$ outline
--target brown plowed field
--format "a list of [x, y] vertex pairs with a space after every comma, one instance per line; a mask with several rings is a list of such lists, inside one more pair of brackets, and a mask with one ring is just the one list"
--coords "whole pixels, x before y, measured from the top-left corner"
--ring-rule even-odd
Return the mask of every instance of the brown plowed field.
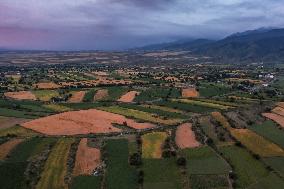
[[41, 89], [56, 89], [61, 87], [61, 86], [56, 84], [52, 82], [45, 82], [41, 83], [39, 83], [32, 85], [36, 88]]
[[279, 115], [284, 116], [284, 108], [280, 107], [275, 107], [272, 111], [272, 113], [278, 114]]
[[125, 103], [129, 102], [133, 102], [133, 101], [137, 94], [138, 95], [141, 93], [136, 91], [131, 91], [121, 96], [118, 100], [118, 101], [123, 102], [127, 102]]
[[36, 100], [36, 97], [32, 92], [28, 91], [20, 91], [18, 92], [7, 92], [3, 95], [6, 97], [18, 100]]
[[72, 96], [68, 101], [68, 102], [73, 103], [77, 103], [82, 102], [83, 99], [85, 95], [86, 91], [77, 91], [79, 92], [75, 92]]
[[278, 106], [282, 108], [284, 108], [284, 102], [278, 102], [277, 105]]
[[12, 139], [0, 145], [0, 160], [1, 160], [5, 159], [7, 155], [8, 155], [10, 151], [20, 143], [24, 140], [21, 139]]
[[280, 125], [280, 126], [284, 128], [284, 117], [281, 116], [277, 114], [273, 113], [263, 113], [262, 115], [265, 117], [270, 119], [274, 121]]
[[111, 125], [114, 123], [122, 125], [126, 122], [128, 126], [137, 129], [143, 129], [155, 126], [149, 123], [139, 123], [120, 115], [99, 110], [93, 109], [88, 110], [72, 111], [37, 119], [25, 123], [21, 125], [25, 127], [47, 135], [74, 135], [78, 134], [101, 133], [119, 132], [122, 130]]
[[199, 92], [194, 88], [185, 88], [187, 89], [182, 89], [182, 97], [188, 98], [191, 97], [198, 97], [199, 96]]
[[102, 100], [103, 99], [107, 97], [108, 95], [108, 90], [106, 89], [100, 89], [102, 90], [98, 90], [94, 96], [94, 101]]
[[87, 144], [87, 138], [83, 138], [80, 142], [76, 155], [76, 159], [75, 166], [73, 172], [73, 173], [75, 176], [82, 175], [88, 175], [92, 174], [93, 170], [100, 165], [101, 161], [100, 159], [101, 155], [100, 150], [96, 148], [88, 147]]
[[194, 148], [200, 146], [200, 144], [196, 139], [195, 135], [191, 128], [192, 128], [192, 124], [190, 123], [184, 123], [177, 128], [176, 132], [176, 136], [175, 138], [177, 146], [182, 149], [187, 148]]

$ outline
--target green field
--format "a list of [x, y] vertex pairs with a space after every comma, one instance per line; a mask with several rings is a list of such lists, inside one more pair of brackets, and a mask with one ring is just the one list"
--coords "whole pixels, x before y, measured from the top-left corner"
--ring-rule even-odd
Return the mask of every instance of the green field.
[[232, 91], [232, 89], [227, 85], [212, 83], [201, 83], [201, 84], [198, 88], [200, 96], [205, 97], [209, 97], [223, 95]]
[[226, 162], [226, 161], [216, 154], [216, 152], [208, 146], [204, 146], [202, 147], [190, 149], [183, 149], [182, 154], [186, 157], [187, 161], [187, 171], [189, 175], [195, 174], [199, 175], [206, 174], [228, 174], [231, 169], [229, 165]]
[[265, 163], [276, 171], [284, 177], [284, 157], [270, 157], [268, 158], [263, 158], [263, 159]]
[[176, 119], [178, 118], [173, 119], [169, 119], [157, 116], [157, 115], [146, 112], [141, 111], [132, 109], [125, 108], [118, 106], [110, 106], [108, 107], [102, 107], [98, 108], [98, 109], [106, 111], [117, 114], [124, 115], [124, 116], [136, 119], [143, 121], [155, 123], [169, 125], [174, 125], [178, 124], [182, 122], [182, 119]]
[[159, 99], [172, 98], [177, 98], [181, 96], [181, 91], [175, 88], [149, 88], [149, 89], [142, 91], [135, 99], [136, 102], [140, 102], [151, 101]]
[[28, 159], [29, 159], [39, 154], [49, 145], [54, 141], [53, 139], [31, 138], [33, 139], [28, 139], [18, 145], [10, 152], [9, 157], [6, 161], [2, 162], [0, 162], [0, 172], [6, 174], [0, 174], [0, 179], [1, 187], [6, 189], [13, 188], [19, 188], [23, 189], [30, 188], [27, 184], [27, 178], [26, 178], [24, 173], [28, 164]]
[[215, 109], [226, 110], [230, 108], [233, 108], [233, 106], [224, 105], [215, 103], [215, 102], [213, 103], [209, 101], [210, 102], [202, 101], [195, 100], [185, 99], [172, 99], [172, 101], [177, 102], [179, 102], [193, 105], [197, 106], [201, 106]]
[[97, 176], [77, 176], [72, 180], [71, 189], [101, 189], [101, 182], [102, 178]]
[[229, 187], [229, 185], [228, 180], [226, 175], [190, 175], [189, 180], [190, 178], [190, 185], [192, 189], [228, 189]]
[[156, 189], [160, 188], [167, 189], [180, 189], [182, 188], [181, 183], [181, 174], [179, 168], [177, 167], [176, 160], [175, 158], [169, 158], [167, 159], [143, 159], [143, 164], [142, 169], [144, 172], [144, 189]]
[[83, 102], [93, 102], [94, 96], [97, 90], [98, 89], [91, 89], [87, 91], [83, 99]]
[[103, 101], [115, 101], [120, 98], [123, 94], [127, 93], [128, 89], [127, 87], [106, 87], [108, 88], [104, 88], [108, 90], [108, 96], [105, 98], [101, 100]]
[[201, 106], [195, 105], [190, 104], [186, 103], [170, 101], [157, 101], [159, 102], [154, 102], [154, 104], [167, 107], [173, 108], [179, 110], [185, 111], [186, 112], [203, 113], [216, 111], [216, 109], [208, 107]]
[[36, 97], [38, 99], [41, 101], [49, 101], [52, 99], [50, 98], [57, 97], [59, 96], [59, 92], [56, 90], [36, 90], [32, 92]]
[[67, 186], [64, 180], [65, 176], [67, 172], [67, 163], [68, 153], [71, 145], [74, 141], [74, 139], [66, 138], [61, 138], [52, 149], [52, 150], [46, 162], [39, 181], [36, 186], [37, 189], [61, 188], [66, 188]]
[[276, 123], [270, 120], [268, 120], [263, 123], [263, 124], [258, 125], [254, 125], [249, 127], [248, 128], [253, 131], [260, 135], [284, 148], [284, 132], [278, 128]]
[[0, 132], [0, 137], [3, 137], [8, 135], [12, 135], [20, 137], [29, 137], [39, 135], [39, 133], [37, 133], [31, 130], [25, 128], [21, 126], [17, 126], [17, 125], [9, 128], [1, 129]]
[[261, 162], [255, 159], [243, 148], [242, 148], [235, 146], [224, 146], [219, 148], [220, 152], [224, 154], [223, 155], [228, 161], [233, 168], [233, 170], [236, 175], [235, 182], [236, 188], [246, 188], [258, 182], [269, 175], [269, 173]]
[[109, 189], [116, 189], [120, 188], [127, 189], [133, 189], [138, 188], [137, 173], [135, 169], [129, 165], [128, 160], [128, 156], [129, 152], [128, 147], [128, 141], [125, 139], [119, 139], [117, 140], [107, 140], [106, 143], [105, 148], [107, 156], [107, 168], [105, 177], [106, 187]]
[[269, 175], [255, 184], [251, 185], [253, 186], [248, 187], [248, 189], [262, 189], [260, 188], [267, 189], [265, 188], [274, 189], [282, 189], [284, 185], [284, 181], [276, 175], [274, 173], [270, 173]]

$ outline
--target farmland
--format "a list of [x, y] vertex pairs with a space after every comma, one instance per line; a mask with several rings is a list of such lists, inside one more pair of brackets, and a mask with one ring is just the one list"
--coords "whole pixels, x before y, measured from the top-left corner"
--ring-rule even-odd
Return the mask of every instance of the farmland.
[[[284, 180], [284, 146], [282, 122], [283, 117], [284, 97], [280, 88], [284, 75], [284, 69], [257, 63], [245, 65], [213, 64], [209, 57], [192, 57], [191, 52], [184, 51], [146, 52], [89, 52], [59, 52], [55, 55], [51, 52], [17, 54], [20, 59], [9, 54], [5, 60], [14, 66], [1, 66], [0, 83], [0, 171], [5, 174], [0, 175], [1, 188], [56, 188], [87, 189], [91, 188], [104, 189], [183, 189], [187, 188], [196, 189], [259, 188], [282, 188]], [[15, 62], [27, 62], [23, 65], [14, 64]], [[38, 64], [27, 64], [28, 61], [38, 62]], [[48, 66], [42, 63], [47, 60]], [[0, 62], [3, 57], [0, 52]]]

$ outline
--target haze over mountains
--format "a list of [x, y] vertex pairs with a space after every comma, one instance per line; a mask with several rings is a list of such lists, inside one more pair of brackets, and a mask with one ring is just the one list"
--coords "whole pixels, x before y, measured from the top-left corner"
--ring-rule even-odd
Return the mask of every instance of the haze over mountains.
[[189, 50], [202, 55], [210, 56], [224, 60], [231, 61], [277, 61], [284, 60], [284, 29], [277, 29], [259, 28], [261, 29], [247, 31], [233, 34], [223, 39], [215, 41], [214, 40], [202, 39], [183, 41], [146, 46], [138, 49], [141, 50]]

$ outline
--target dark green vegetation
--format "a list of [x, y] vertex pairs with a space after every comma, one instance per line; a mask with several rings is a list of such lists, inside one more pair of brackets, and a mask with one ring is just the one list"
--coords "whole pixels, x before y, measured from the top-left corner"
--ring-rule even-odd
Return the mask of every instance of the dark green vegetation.
[[222, 189], [220, 188], [226, 189], [229, 187], [228, 180], [227, 176], [223, 175], [190, 175], [189, 180], [190, 178], [190, 184], [192, 189], [211, 189], [215, 188]]
[[249, 127], [248, 128], [252, 130], [258, 134], [277, 144], [283, 148], [284, 148], [284, 132], [278, 128], [277, 129], [277, 124], [274, 122], [269, 120], [267, 121], [266, 121], [262, 124], [258, 125], [254, 125]]
[[129, 152], [128, 147], [128, 141], [124, 139], [120, 139], [118, 140], [107, 140], [106, 143], [105, 148], [106, 152], [107, 166], [105, 178], [106, 186], [109, 189], [115, 189], [119, 188], [128, 189], [133, 189], [138, 188], [137, 173], [135, 169], [129, 165], [128, 160], [128, 156]]
[[180, 97], [181, 95], [181, 91], [175, 88], [150, 88], [141, 92], [135, 99], [136, 103], [137, 102], [154, 101], [158, 99], [176, 98]]
[[284, 157], [270, 157], [268, 158], [264, 158], [264, 162], [269, 166], [280, 174], [281, 174], [283, 178], [284, 174]]
[[223, 84], [207, 83], [201, 83], [198, 87], [199, 92], [201, 97], [211, 97], [216, 96], [223, 95], [232, 91], [232, 89], [227, 85]]
[[0, 172], [6, 174], [0, 174], [0, 179], [1, 187], [9, 189], [14, 189], [23, 188], [21, 189], [29, 188], [29, 184], [28, 180], [33, 178], [28, 178], [26, 177], [24, 172], [25, 172], [28, 164], [28, 160], [42, 152], [47, 146], [53, 143], [54, 143], [54, 139], [53, 139], [31, 138], [33, 139], [27, 139], [23, 142], [19, 144], [16, 148], [11, 151], [9, 155], [9, 158], [3, 162], [0, 162]]
[[115, 87], [110, 87], [104, 88], [108, 90], [108, 96], [105, 98], [101, 100], [103, 101], [115, 101], [120, 98], [123, 94], [127, 93], [128, 89], [128, 87], [118, 86], [113, 86]]
[[225, 146], [219, 148], [220, 151], [228, 161], [232, 167], [235, 175], [235, 187], [238, 188], [246, 188], [260, 181], [269, 175], [269, 173], [267, 169], [266, 171], [264, 164], [252, 157], [245, 149], [235, 146]]
[[187, 168], [188, 174], [228, 174], [231, 169], [229, 165], [212, 149], [208, 146], [204, 146], [204, 147], [195, 148], [191, 149], [186, 149], [182, 151], [187, 160]]
[[143, 159], [143, 164], [142, 168], [144, 173], [144, 189], [154, 189], [158, 188], [173, 189], [181, 189], [181, 176], [179, 168], [177, 167], [176, 160], [175, 158], [170, 158], [168, 159]]
[[73, 179], [70, 189], [100, 189], [101, 187], [101, 182], [102, 178], [97, 176], [78, 176]]
[[43, 116], [49, 115], [49, 114], [53, 113], [53, 111], [49, 109], [42, 106], [43, 105], [41, 102], [21, 101], [1, 100], [0, 98], [0, 115], [9, 117], [26, 118], [37, 118]]
[[94, 96], [97, 90], [98, 89], [91, 89], [87, 91], [83, 99], [83, 102], [93, 102]]

